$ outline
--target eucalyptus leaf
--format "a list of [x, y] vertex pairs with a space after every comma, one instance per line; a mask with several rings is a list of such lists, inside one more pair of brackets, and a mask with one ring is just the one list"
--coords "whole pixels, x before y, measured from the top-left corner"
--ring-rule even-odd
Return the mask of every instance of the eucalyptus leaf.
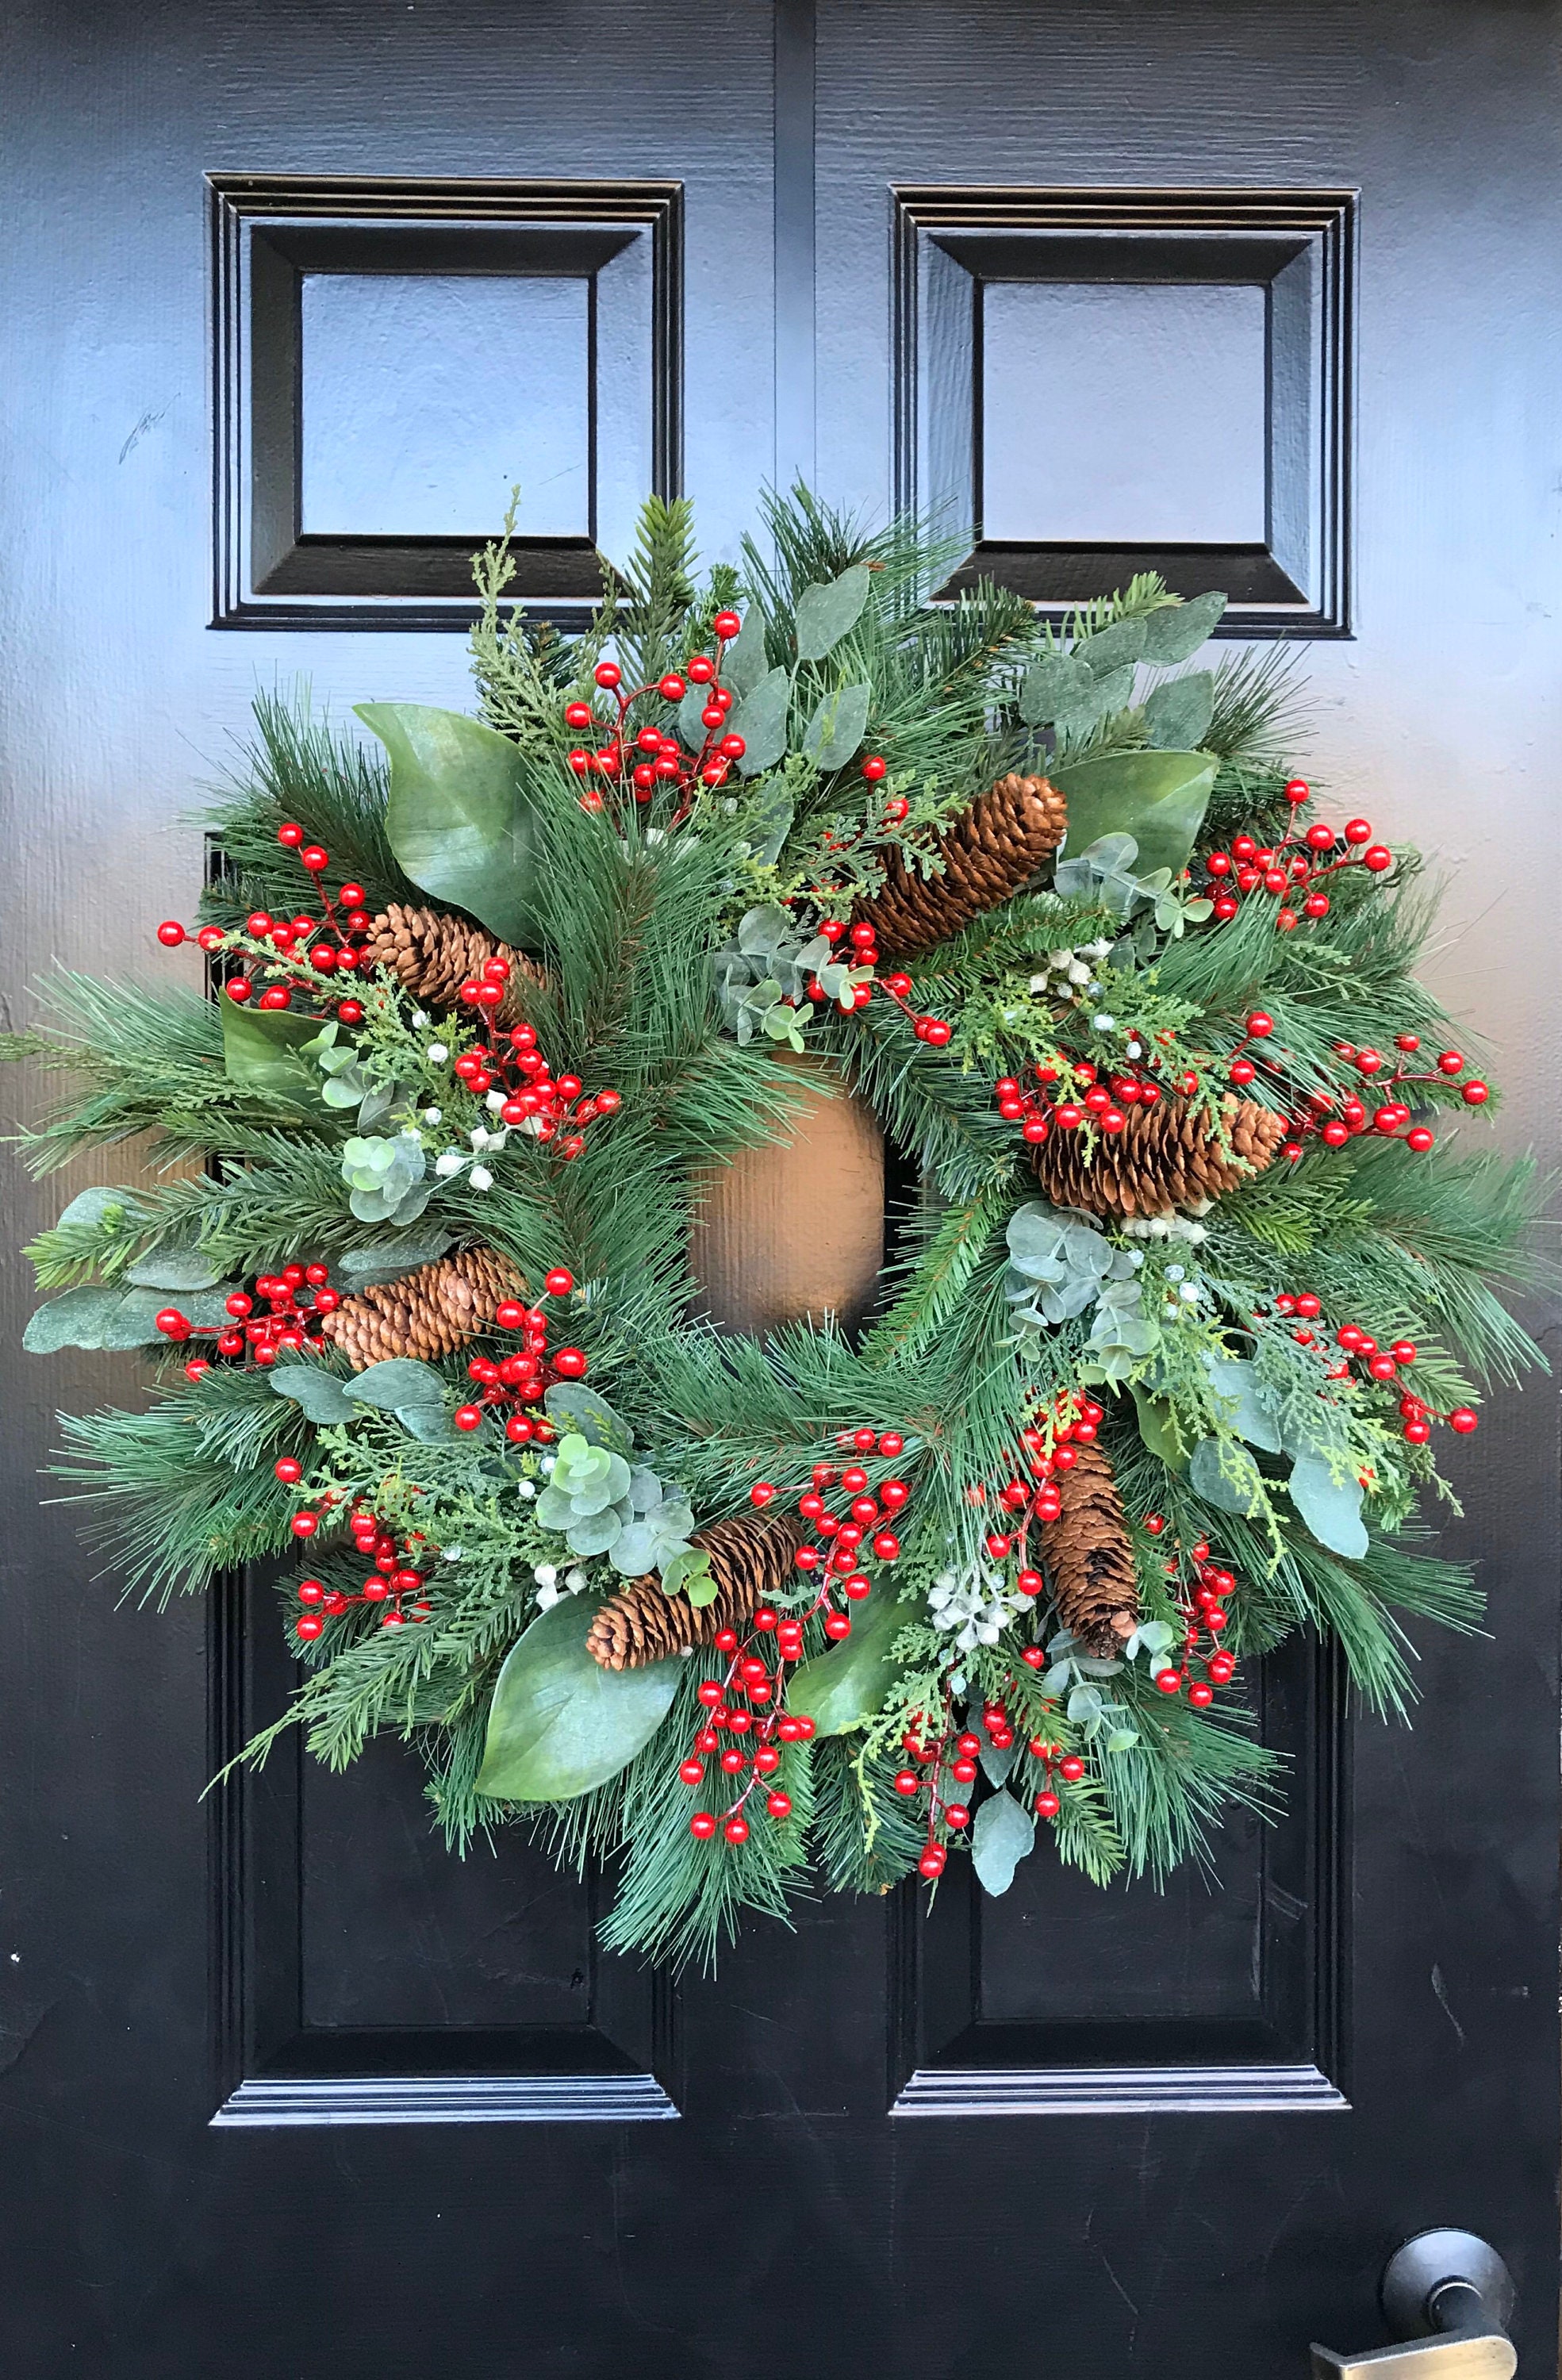
[[1188, 674], [1156, 686], [1144, 704], [1148, 744], [1155, 748], [1190, 750], [1198, 747], [1208, 731], [1213, 717], [1215, 685], [1213, 674], [1206, 671]]
[[1214, 1390], [1226, 1410], [1229, 1426], [1248, 1443], [1269, 1452], [1279, 1452], [1282, 1448], [1281, 1434], [1276, 1416], [1264, 1395], [1255, 1365], [1246, 1361], [1225, 1358], [1208, 1358], [1205, 1365]]
[[880, 1588], [866, 1604], [854, 1607], [852, 1637], [802, 1664], [793, 1674], [787, 1696], [787, 1708], [796, 1715], [813, 1717], [819, 1736], [841, 1734], [861, 1728], [878, 1712], [900, 1669], [890, 1650], [906, 1621], [890, 1588]]
[[1137, 844], [1137, 871], [1144, 875], [1165, 866], [1175, 878], [1188, 862], [1204, 819], [1219, 763], [1203, 752], [1128, 751], [1073, 763], [1055, 773], [1054, 781], [1068, 801], [1068, 851], [1079, 853], [1110, 833], [1130, 833]]
[[844, 768], [860, 747], [866, 731], [872, 693], [870, 685], [856, 682], [820, 700], [805, 734], [804, 751], [822, 773]]
[[1218, 1510], [1249, 1518], [1263, 1507], [1263, 1478], [1252, 1455], [1241, 1446], [1232, 1441], [1210, 1438], [1200, 1440], [1193, 1448], [1189, 1469], [1190, 1483], [1198, 1494]]
[[1147, 638], [1146, 618], [1142, 614], [1120, 619], [1079, 641], [1073, 648], [1074, 658], [1084, 661], [1096, 675], [1136, 663], [1144, 656]]
[[753, 847], [755, 856], [763, 866], [773, 867], [778, 863], [794, 822], [794, 806], [779, 786], [757, 803], [750, 824], [757, 839]]
[[1053, 723], [1061, 712], [1075, 707], [1093, 681], [1088, 665], [1063, 652], [1043, 652], [1030, 665], [1022, 683], [1019, 699], [1020, 718], [1028, 725], [1042, 725]]
[[1157, 608], [1144, 617], [1144, 638], [1141, 659], [1159, 667], [1173, 666], [1190, 659], [1214, 630], [1225, 612], [1228, 599], [1224, 593], [1212, 591], [1184, 601]]
[[1076, 700], [1057, 710], [1056, 725], [1072, 735], [1084, 732], [1112, 712], [1125, 708], [1132, 702], [1135, 674], [1132, 664], [1121, 668], [1091, 673], [1088, 683]]
[[1304, 1454], [1295, 1462], [1288, 1483], [1291, 1499], [1311, 1534], [1322, 1546], [1348, 1560], [1362, 1560], [1368, 1551], [1368, 1533], [1362, 1517], [1362, 1489], [1353, 1475], [1337, 1477], [1328, 1462], [1319, 1455]]
[[979, 1755], [980, 1766], [988, 1781], [996, 1787], [1002, 1785], [1011, 1774], [1018, 1755], [1018, 1740], [1002, 1749], [985, 1739]]
[[791, 686], [790, 673], [780, 667], [768, 673], [744, 699], [737, 703], [729, 716], [729, 731], [743, 735], [746, 747], [738, 764], [740, 774], [751, 778], [774, 766], [786, 753]]
[[751, 693], [769, 670], [765, 617], [757, 603], [751, 603], [739, 636], [726, 648], [720, 671], [721, 682], [740, 698]]
[[337, 1271], [352, 1291], [392, 1282], [443, 1255], [454, 1243], [454, 1233], [441, 1224], [425, 1224], [421, 1230], [411, 1229], [360, 1245], [337, 1259]]
[[111, 1231], [137, 1219], [141, 1211], [131, 1192], [116, 1187], [92, 1185], [76, 1194], [57, 1218], [54, 1229], [72, 1227], [107, 1227]]
[[570, 1595], [534, 1620], [503, 1662], [490, 1709], [486, 1747], [476, 1790], [484, 1796], [523, 1802], [571, 1800], [615, 1776], [654, 1735], [673, 1702], [682, 1667], [676, 1658], [618, 1672], [600, 1667], [585, 1648], [592, 1609], [584, 1600]]
[[357, 714], [386, 747], [392, 769], [385, 830], [394, 856], [406, 875], [425, 891], [470, 913], [503, 941], [525, 947], [539, 939], [528, 899], [536, 830], [532, 808], [523, 789], [521, 755], [512, 740], [466, 714], [416, 703], [371, 703], [356, 706]]
[[84, 1286], [67, 1290], [35, 1311], [24, 1330], [22, 1346], [30, 1353], [49, 1354], [69, 1347], [96, 1350], [103, 1345], [103, 1332], [124, 1293], [117, 1288]]
[[356, 1402], [392, 1411], [410, 1407], [442, 1412], [447, 1390], [442, 1376], [428, 1364], [410, 1358], [392, 1358], [368, 1366], [344, 1384], [346, 1394]]
[[293, 1363], [277, 1365], [269, 1375], [272, 1390], [297, 1404], [306, 1418], [318, 1426], [343, 1426], [357, 1416], [341, 1380], [316, 1366]]
[[632, 1451], [635, 1442], [633, 1429], [599, 1394], [578, 1382], [554, 1382], [544, 1395], [544, 1408], [550, 1419], [583, 1436], [589, 1443], [624, 1457]]
[[320, 1032], [320, 1020], [290, 1010], [265, 1010], [239, 1005], [224, 995], [219, 1001], [225, 1072], [230, 1081], [245, 1087], [302, 1099], [318, 1095], [319, 1078], [300, 1055], [303, 1045]]
[[807, 586], [797, 601], [794, 622], [798, 659], [802, 661], [817, 661], [825, 657], [855, 625], [866, 605], [870, 586], [870, 569], [865, 562], [854, 565], [830, 582]]
[[[571, 1551], [579, 1557], [589, 1558], [617, 1551], [620, 1538], [626, 1534], [621, 1514], [611, 1506], [595, 1512], [582, 1512], [577, 1503], [565, 1531], [565, 1540]], [[627, 1575], [634, 1575], [646, 1567], [644, 1562], [626, 1564], [620, 1560], [614, 1564]]]
[[972, 1866], [987, 1894], [997, 1897], [1010, 1888], [1018, 1864], [1035, 1849], [1035, 1818], [1008, 1792], [998, 1792], [987, 1799], [976, 1812], [971, 1837]]
[[169, 1291], [194, 1291], [212, 1287], [220, 1277], [208, 1257], [196, 1245], [169, 1243], [152, 1249], [125, 1270], [124, 1280], [130, 1285]]
[[451, 1415], [444, 1411], [422, 1406], [402, 1406], [394, 1409], [396, 1418], [404, 1429], [420, 1444], [436, 1445], [455, 1442], [457, 1435]]
[[690, 684], [679, 703], [677, 710], [677, 727], [680, 740], [690, 752], [698, 755], [709, 733], [703, 722], [703, 711], [709, 704], [709, 688], [707, 685]]

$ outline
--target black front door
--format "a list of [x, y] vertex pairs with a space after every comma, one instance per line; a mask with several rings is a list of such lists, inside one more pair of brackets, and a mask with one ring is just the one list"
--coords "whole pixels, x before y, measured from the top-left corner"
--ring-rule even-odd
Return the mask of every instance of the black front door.
[[[1556, 667], [1556, 8], [1479, 0], [1085, 6], [1085, 0], [500, 7], [486, 0], [21, 5], [8, 16], [7, 441], [8, 1002], [52, 960], [135, 973], [200, 861], [179, 818], [222, 765], [255, 687], [308, 676], [317, 699], [466, 700], [465, 557], [521, 480], [524, 587], [567, 618], [648, 485], [694, 493], [707, 552], [732, 552], [764, 481], [803, 472], [834, 501], [937, 512], [969, 559], [1048, 602], [1156, 565], [1181, 589], [1229, 588], [1236, 637], [1298, 636], [1320, 716], [1315, 778], [1453, 866], [1441, 986], [1501, 1050], [1512, 1141], [1546, 1140], [1552, 930], [1549, 742]], [[53, 1411], [123, 1395], [103, 1358], [8, 1358], [4, 2075], [7, 2366], [30, 2380], [424, 2380], [436, 2372], [663, 2375], [1183, 2372], [1237, 2380], [1302, 2371], [1308, 2340], [1380, 2344], [1376, 2276], [1398, 2240], [1435, 2224], [1481, 2232], [1514, 2271], [1524, 2370], [1548, 2367], [1556, 2344], [1556, 1469], [1546, 1394], [1496, 1400], [1448, 1544], [1482, 1559], [1493, 1638], [1423, 1642], [1414, 1732], [1358, 1718], [1329, 1659], [1301, 1649], [1264, 1680], [1263, 1728], [1291, 1765], [1285, 1822], [1226, 1834], [1214, 1876], [1107, 1897], [1036, 1859], [1005, 1899], [805, 1905], [795, 1934], [756, 1924], [715, 1979], [654, 1980], [593, 1949], [598, 1897], [514, 1840], [455, 1864], [430, 1834], [412, 1769], [390, 1744], [336, 1779], [280, 1753], [260, 1778], [201, 1803], [205, 1781], [288, 1684], [269, 1605], [118, 1609], [60, 1507], [35, 1510]], [[11, 1185], [9, 1348], [29, 1298], [18, 1246], [79, 1183]]]

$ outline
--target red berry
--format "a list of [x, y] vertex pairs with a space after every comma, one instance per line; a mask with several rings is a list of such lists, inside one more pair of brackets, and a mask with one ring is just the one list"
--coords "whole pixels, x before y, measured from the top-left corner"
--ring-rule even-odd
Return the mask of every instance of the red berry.
[[1190, 1685], [1188, 1700], [1193, 1706], [1201, 1708], [1207, 1707], [1213, 1701], [1213, 1688], [1209, 1683], [1199, 1682]]
[[471, 1404], [466, 1404], [457, 1409], [454, 1416], [454, 1426], [463, 1432], [470, 1432], [479, 1428], [483, 1416], [480, 1407]]
[[319, 1515], [309, 1511], [302, 1511], [293, 1516], [291, 1524], [292, 1534], [301, 1538], [310, 1537], [317, 1532], [320, 1524]]
[[274, 1465], [274, 1475], [285, 1484], [297, 1484], [302, 1475], [302, 1464], [297, 1459], [290, 1457], [278, 1458]]
[[1462, 1054], [1454, 1050], [1447, 1050], [1439, 1054], [1437, 1064], [1439, 1071], [1447, 1075], [1453, 1075], [1460, 1072], [1465, 1062]]
[[1489, 1097], [1489, 1087], [1483, 1081], [1473, 1079], [1462, 1085], [1460, 1095], [1463, 1102], [1473, 1107], [1483, 1104]]
[[1411, 1419], [1404, 1423], [1402, 1434], [1405, 1440], [1412, 1444], [1423, 1444], [1427, 1442], [1431, 1436], [1431, 1426], [1425, 1419]]
[[887, 762], [880, 756], [869, 756], [863, 761], [861, 772], [864, 778], [872, 783], [881, 781], [887, 772]]
[[918, 1864], [919, 1872], [926, 1879], [932, 1880], [940, 1876], [946, 1864], [946, 1854], [940, 1846], [930, 1843], [920, 1857]]
[[1274, 1020], [1263, 1011], [1253, 1011], [1247, 1016], [1245, 1028], [1249, 1038], [1265, 1038], [1274, 1031]]
[[1083, 1759], [1076, 1755], [1069, 1755], [1059, 1765], [1059, 1773], [1067, 1781], [1077, 1781], [1084, 1775], [1085, 1765]]
[[777, 1790], [768, 1794], [766, 1806], [769, 1815], [779, 1820], [783, 1819], [789, 1815], [793, 1807], [790, 1796], [784, 1791]]
[[1156, 1681], [1158, 1690], [1168, 1695], [1176, 1695], [1181, 1692], [1181, 1679], [1178, 1670], [1168, 1667], [1159, 1672]]
[[228, 978], [224, 987], [224, 992], [236, 1004], [242, 1005], [251, 998], [252, 988], [248, 978], [242, 975]]
[[1335, 830], [1320, 822], [1315, 822], [1306, 829], [1305, 841], [1309, 848], [1319, 853], [1331, 849], [1336, 840]]
[[1057, 1817], [1061, 1808], [1060, 1796], [1049, 1790], [1038, 1794], [1035, 1799], [1035, 1806], [1037, 1815], [1051, 1821]]
[[714, 634], [723, 641], [731, 641], [741, 633], [742, 622], [737, 613], [729, 610], [722, 610], [716, 614], [711, 624]]
[[1447, 1417], [1448, 1425], [1457, 1434], [1469, 1434], [1474, 1432], [1479, 1425], [1478, 1416], [1474, 1411], [1465, 1405], [1451, 1410]]
[[713, 1837], [716, 1831], [717, 1820], [711, 1813], [697, 1810], [689, 1820], [689, 1832], [698, 1840], [707, 1840]]
[[1297, 777], [1287, 782], [1283, 789], [1285, 800], [1299, 807], [1310, 800], [1310, 787], [1306, 780]]
[[1362, 865], [1371, 872], [1379, 873], [1386, 871], [1393, 866], [1393, 854], [1386, 845], [1374, 844], [1368, 847], [1362, 855]]
[[1372, 833], [1370, 823], [1362, 819], [1358, 818], [1348, 821], [1343, 831], [1346, 842], [1354, 844], [1363, 844], [1370, 841]]
[[574, 1379], [584, 1378], [588, 1370], [588, 1362], [584, 1351], [572, 1347], [559, 1349], [551, 1359], [553, 1367], [562, 1378]]
[[946, 1804], [944, 1815], [945, 1822], [950, 1828], [956, 1830], [963, 1829], [970, 1821], [970, 1811], [965, 1805], [956, 1803]]
[[725, 1821], [722, 1831], [727, 1840], [738, 1845], [747, 1840], [749, 1832], [748, 1823], [739, 1815], [735, 1813]]
[[296, 1634], [301, 1639], [310, 1641], [319, 1638], [323, 1633], [325, 1623], [322, 1618], [313, 1613], [303, 1613], [295, 1622]]
[[[556, 1268], [546, 1273], [544, 1285], [547, 1292], [551, 1296], [563, 1296], [571, 1293], [575, 1285], [573, 1275], [564, 1268]], [[561, 1078], [561, 1087], [563, 1080], [572, 1078]]]

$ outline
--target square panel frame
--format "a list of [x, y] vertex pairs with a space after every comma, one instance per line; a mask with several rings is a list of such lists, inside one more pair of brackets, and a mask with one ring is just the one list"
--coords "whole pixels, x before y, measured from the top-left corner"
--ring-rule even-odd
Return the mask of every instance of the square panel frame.
[[[478, 613], [469, 560], [484, 536], [307, 535], [302, 531], [299, 419], [302, 398], [301, 286], [305, 271], [569, 274], [587, 281], [592, 360], [638, 334], [646, 356], [644, 385], [631, 388], [618, 373], [592, 371], [587, 395], [592, 521], [585, 538], [515, 538], [510, 594], [534, 617], [573, 631], [587, 625], [603, 588], [596, 546], [625, 543], [647, 488], [670, 498], [682, 489], [682, 184], [678, 182], [448, 181], [209, 174], [213, 292], [213, 483], [214, 572], [212, 627], [466, 631]], [[617, 445], [633, 447], [636, 460], [605, 520], [597, 462]]]
[[[508, 2029], [423, 2026], [374, 2029], [309, 2026], [303, 1990], [302, 1742], [290, 1728], [263, 1767], [235, 1767], [210, 1796], [209, 1847], [216, 2129], [510, 2121], [632, 2122], [676, 2119], [681, 2111], [661, 2078], [677, 2073], [676, 1992], [667, 1975], [599, 1952], [594, 1933], [604, 1880], [589, 1876], [591, 1946], [587, 2022]], [[275, 1621], [274, 1591], [254, 1572], [224, 1578], [208, 1597], [209, 1756], [212, 1775], [223, 1776], [254, 1735], [284, 1712], [297, 1675]]]
[[1288, 1808], [1277, 1823], [1261, 1827], [1262, 1893], [1258, 1935], [1258, 2010], [1253, 2018], [1051, 2024], [984, 2022], [981, 2003], [981, 1934], [985, 1903], [966, 1862], [946, 1878], [930, 1906], [913, 1883], [899, 1892], [890, 1928], [890, 2116], [912, 2119], [1006, 2116], [1348, 2111], [1351, 1851], [1348, 1682], [1338, 1646], [1298, 1637], [1265, 1659], [1258, 1672], [1258, 1737], [1287, 1755]]
[[[938, 594], [947, 601], [987, 576], [1030, 598], [1043, 616], [1061, 620], [1079, 600], [1112, 591], [1139, 571], [1156, 570], [1184, 597], [1220, 588], [1231, 598], [1218, 634], [1228, 638], [1348, 638], [1351, 634], [1351, 471], [1357, 194], [1353, 191], [1091, 189], [907, 186], [891, 188], [894, 480], [897, 508], [923, 513], [968, 550]], [[1261, 543], [1127, 544], [987, 540], [982, 528], [982, 294], [987, 281], [1222, 283], [1258, 285], [1265, 292], [1266, 532]]]

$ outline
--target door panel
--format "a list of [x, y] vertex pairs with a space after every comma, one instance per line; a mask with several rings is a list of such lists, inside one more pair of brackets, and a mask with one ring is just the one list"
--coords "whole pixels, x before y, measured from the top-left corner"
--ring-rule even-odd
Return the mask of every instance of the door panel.
[[[837, 502], [941, 507], [963, 541], [951, 580], [992, 567], [1052, 609], [1144, 566], [1236, 593], [1231, 637], [1301, 637], [1328, 791], [1450, 863], [1440, 989], [1490, 1032], [1511, 1094], [1502, 1130], [1555, 1153], [1548, 795], [1556, 735], [1556, 6], [1066, 0], [599, 6], [155, 0], [137, 14], [28, 0], [5, 20], [16, 187], [0, 264], [18, 361], [0, 390], [12, 503], [0, 659], [8, 723], [7, 1001], [54, 958], [146, 974], [150, 931], [200, 865], [184, 812], [225, 762], [255, 686], [308, 676], [319, 700], [466, 700], [466, 553], [520, 480], [523, 586], [567, 621], [646, 481], [695, 494], [707, 552], [732, 554], [764, 480], [803, 471]], [[509, 1836], [458, 1864], [429, 1835], [415, 1772], [394, 1745], [333, 1779], [283, 1745], [262, 1773], [200, 1802], [206, 1779], [285, 1696], [290, 1669], [260, 1585], [158, 1618], [116, 1606], [58, 1505], [33, 1511], [54, 1411], [122, 1397], [123, 1366], [74, 1355], [8, 1368], [6, 1937], [0, 1969], [9, 2362], [27, 2377], [423, 2380], [453, 2356], [488, 2373], [854, 2374], [901, 2365], [960, 2380], [1005, 2355], [1095, 2380], [1134, 2370], [1249, 2380], [1301, 2370], [1308, 2338], [1376, 2342], [1375, 2276], [1396, 2240], [1428, 2224], [1468, 2223], [1513, 2265], [1526, 2371], [1555, 2352], [1556, 1450], [1551, 1397], [1499, 1400], [1463, 1466], [1448, 1550], [1481, 1558], [1494, 1637], [1422, 1642], [1417, 1732], [1355, 1718], [1332, 1664], [1300, 1646], [1265, 1674], [1261, 1725], [1291, 1765], [1284, 1821], [1228, 1828], [1205, 1880], [1105, 1896], [1035, 1861], [999, 1903], [966, 1888], [807, 1905], [675, 1988], [593, 1948], [601, 1893]], [[80, 1184], [10, 1178], [18, 1243]], [[9, 1345], [30, 1304], [26, 1267], [6, 1248]]]

